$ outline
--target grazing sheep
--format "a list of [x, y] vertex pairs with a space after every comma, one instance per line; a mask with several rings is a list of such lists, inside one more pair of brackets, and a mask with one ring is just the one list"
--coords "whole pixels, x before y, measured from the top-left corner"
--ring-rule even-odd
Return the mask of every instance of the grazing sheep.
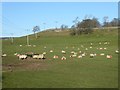
[[83, 51], [79, 51], [80, 55], [82, 52]]
[[100, 45], [103, 43], [99, 42]]
[[43, 47], [46, 48], [46, 46]]
[[33, 47], [36, 47], [36, 45], [33, 45]]
[[44, 52], [42, 53], [45, 55], [48, 53]]
[[44, 54], [34, 54], [33, 57], [33, 59], [44, 59]]
[[69, 56], [71, 57], [76, 57], [78, 55], [74, 54], [72, 55]]
[[79, 55], [78, 58], [82, 58], [82, 55]]
[[109, 43], [107, 42], [104, 43], [105, 45]]
[[21, 47], [23, 45], [18, 45]]
[[89, 48], [84, 49], [87, 51], [88, 49]]
[[93, 58], [95, 56], [92, 52], [92, 54], [90, 54], [90, 58]]
[[22, 59], [27, 59], [27, 55], [21, 55], [19, 54], [17, 55], [20, 61], [21, 59], [24, 60]]
[[6, 57], [8, 55], [4, 53], [3, 52], [2, 57]]
[[50, 52], [53, 52], [53, 50], [50, 50]]
[[106, 54], [102, 53], [101, 52], [100, 56], [104, 56]]
[[104, 48], [99, 48], [101, 50]]
[[86, 54], [85, 52], [81, 54], [83, 57], [87, 55]]
[[54, 59], [58, 58], [60, 58], [56, 55], [53, 56]]
[[91, 45], [90, 48], [92, 48]]
[[66, 57], [64, 56], [60, 59], [62, 60], [66, 60]]
[[93, 44], [94, 43], [90, 43], [91, 47]]
[[18, 53], [15, 52], [14, 55], [16, 56]]
[[74, 55], [77, 55], [77, 52], [74, 52]]
[[118, 54], [119, 54], [119, 50], [116, 50], [115, 53]]
[[71, 50], [71, 54], [74, 54], [76, 52], [72, 51]]
[[96, 52], [95, 54], [94, 52], [94, 56], [97, 56]]
[[111, 59], [112, 57], [112, 55], [107, 55], [106, 57], [107, 59]]
[[105, 50], [108, 48], [103, 48]]
[[61, 50], [62, 54], [66, 54], [66, 51], [62, 50], [62, 52]]

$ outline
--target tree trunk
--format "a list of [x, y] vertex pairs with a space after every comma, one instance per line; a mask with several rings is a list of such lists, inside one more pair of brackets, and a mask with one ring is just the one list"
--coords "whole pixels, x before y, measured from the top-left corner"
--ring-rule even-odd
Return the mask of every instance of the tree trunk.
[[35, 36], [37, 40], [37, 32], [35, 35]]

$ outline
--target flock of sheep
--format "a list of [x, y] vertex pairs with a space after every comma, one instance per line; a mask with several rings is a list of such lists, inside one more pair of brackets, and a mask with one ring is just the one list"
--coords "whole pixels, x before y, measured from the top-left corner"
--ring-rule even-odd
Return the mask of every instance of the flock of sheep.
[[[76, 58], [74, 57], [81, 58], [82, 58], [88, 55], [89, 55], [90, 58], [92, 58], [99, 55], [101, 56], [105, 56], [105, 54], [107, 59], [111, 59], [112, 57], [112, 55], [103, 53], [103, 52], [99, 54], [95, 53], [88, 53], [90, 54], [87, 53], [88, 49], [92, 49], [93, 47], [93, 43], [90, 43], [90, 47], [88, 48], [83, 47], [85, 46], [81, 45], [81, 49], [82, 48], [85, 48], [85, 50], [84, 52], [80, 50], [80, 48], [78, 48], [78, 51], [74, 51], [74, 50], [69, 53], [71, 55], [68, 57], [72, 58]], [[48, 53], [44, 52], [41, 54], [35, 54], [31, 52], [31, 53], [22, 54], [14, 53], [16, 54], [13, 54], [17, 56], [19, 60], [26, 59], [29, 57], [35, 59], [45, 59], [46, 57], [44, 56]], [[60, 58], [62, 60], [66, 60], [67, 59], [66, 55], [68, 54], [65, 50], [61, 50], [61, 52], [60, 52], [63, 56], [60, 57], [59, 55], [52, 55], [54, 56], [51, 58], [56, 59]], [[105, 50], [108, 48], [104, 47], [105, 48], [99, 47], [101, 48], [96, 48], [96, 50]], [[106, 45], [110, 44], [110, 42], [105, 42], [102, 44]], [[4, 53], [2, 56], [2, 57], [6, 57], [8, 55]], [[115, 49], [115, 53], [118, 54], [119, 52], [118, 48], [116, 51]], [[49, 53], [54, 53], [54, 51], [52, 50], [50, 50]], [[103, 43], [99, 42], [99, 46], [100, 45]], [[44, 48], [47, 48], [45, 45]], [[73, 49], [76, 47], [72, 47]], [[33, 46], [36, 47], [36, 45]], [[20, 47], [22, 46], [21, 44]], [[68, 48], [67, 46], [66, 49]]]

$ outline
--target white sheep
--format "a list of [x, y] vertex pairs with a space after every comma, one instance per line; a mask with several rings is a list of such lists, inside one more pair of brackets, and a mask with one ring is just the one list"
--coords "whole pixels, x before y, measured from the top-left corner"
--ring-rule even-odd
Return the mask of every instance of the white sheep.
[[33, 59], [44, 59], [44, 54], [35, 54], [34, 56], [33, 54]]
[[15, 57], [18, 53], [14, 53]]
[[108, 48], [103, 48], [105, 50]]
[[44, 52], [42, 53], [45, 55], [48, 53]]
[[104, 48], [99, 48], [99, 50], [102, 50]]
[[23, 45], [18, 45], [21, 47]]
[[83, 51], [79, 51], [80, 55], [82, 52]]
[[78, 55], [74, 54], [72, 55], [69, 56], [71, 57], [76, 57]]
[[79, 53], [75, 52], [74, 51], [74, 55], [77, 55]]
[[106, 55], [107, 60], [108, 59], [111, 59], [112, 57], [112, 55]]
[[91, 47], [93, 44], [94, 43], [90, 43]]
[[33, 47], [36, 47], [36, 45], [33, 45]]
[[101, 52], [100, 56], [104, 56], [106, 54], [102, 53]]
[[2, 54], [2, 57], [6, 57], [8, 55], [6, 54]]
[[92, 48], [92, 46], [88, 47], [91, 48]]
[[87, 50], [88, 50], [88, 48], [84, 49]]
[[53, 52], [53, 50], [50, 50], [50, 52]]
[[119, 52], [119, 50], [116, 50], [115, 53], [118, 54]]
[[22, 55], [18, 54], [17, 57], [18, 55], [19, 60], [23, 59], [27, 59], [27, 55]]
[[90, 58], [93, 58], [95, 56], [92, 52], [92, 54], [90, 54]]
[[96, 52], [95, 54], [94, 52], [94, 56], [97, 56]]
[[54, 59], [58, 58], [60, 58], [56, 55], [53, 56]]
[[66, 57], [64, 56], [60, 59], [62, 60], [66, 60]]
[[74, 54], [76, 52], [72, 51], [71, 50], [71, 54]]
[[85, 52], [81, 54], [83, 57], [86, 56]]
[[82, 58], [82, 55], [79, 55], [78, 58]]
[[66, 54], [66, 51], [62, 50], [61, 52], [62, 54]]
[[100, 45], [103, 43], [99, 42]]
[[105, 45], [109, 43], [107, 42], [104, 43]]
[[43, 47], [46, 48], [46, 46]]

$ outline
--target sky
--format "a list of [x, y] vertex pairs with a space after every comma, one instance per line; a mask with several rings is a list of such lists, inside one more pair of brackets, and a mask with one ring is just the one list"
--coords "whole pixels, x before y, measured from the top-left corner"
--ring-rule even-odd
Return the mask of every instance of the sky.
[[[98, 18], [101, 24], [103, 22], [103, 18], [104, 16], [108, 16], [110, 21], [114, 18], [118, 18], [118, 3], [116, 2], [2, 2], [2, 15], [0, 12], [0, 19], [2, 19], [2, 27], [2, 36], [6, 37], [7, 36], [16, 36], [18, 37], [33, 33], [32, 30], [33, 27], [37, 25], [39, 26], [41, 31], [42, 31], [45, 29], [59, 27], [63, 24], [68, 25], [68, 27], [70, 27], [74, 24], [73, 21], [77, 17], [79, 17], [79, 21], [81, 21], [87, 16], [91, 18], [94, 17]], [[57, 20], [57, 24], [56, 22]], [[45, 23], [47, 24], [44, 24]]]

